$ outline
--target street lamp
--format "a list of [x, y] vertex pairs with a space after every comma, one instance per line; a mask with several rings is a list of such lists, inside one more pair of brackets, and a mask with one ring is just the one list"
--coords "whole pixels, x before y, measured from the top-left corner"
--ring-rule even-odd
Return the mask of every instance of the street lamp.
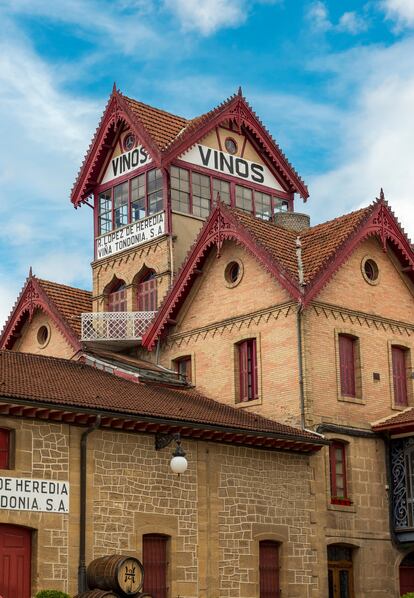
[[160, 450], [170, 445], [173, 440], [176, 442], [176, 446], [172, 454], [172, 457], [170, 461], [170, 467], [173, 473], [180, 475], [186, 471], [188, 467], [188, 463], [185, 456], [186, 454], [181, 445], [181, 439], [179, 433], [169, 434], [165, 434], [157, 433], [155, 436], [155, 446], [156, 450]]

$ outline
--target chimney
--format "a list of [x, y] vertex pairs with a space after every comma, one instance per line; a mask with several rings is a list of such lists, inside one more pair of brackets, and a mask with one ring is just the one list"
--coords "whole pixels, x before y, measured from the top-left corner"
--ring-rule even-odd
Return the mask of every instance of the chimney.
[[306, 214], [295, 212], [281, 211], [274, 213], [274, 223], [279, 226], [292, 231], [299, 232], [310, 227], [310, 216]]

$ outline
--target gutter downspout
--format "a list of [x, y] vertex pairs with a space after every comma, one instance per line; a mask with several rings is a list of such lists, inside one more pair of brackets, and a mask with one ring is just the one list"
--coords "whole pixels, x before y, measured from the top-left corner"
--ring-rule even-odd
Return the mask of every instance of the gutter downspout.
[[86, 469], [87, 465], [87, 437], [100, 426], [101, 420], [101, 415], [98, 414], [93, 425], [82, 433], [80, 445], [80, 519], [79, 554], [78, 577], [78, 594], [87, 591], [86, 576], [86, 563], [85, 559], [86, 547], [86, 510], [87, 490], [86, 485], [87, 479], [87, 473]]
[[[303, 355], [302, 348], [303, 343], [302, 332], [302, 322], [303, 304], [301, 298], [298, 303], [297, 314], [297, 336], [298, 358], [299, 380], [300, 404], [300, 409], [301, 427], [304, 431], [306, 428], [305, 415], [305, 403], [304, 380]], [[304, 281], [304, 277], [302, 257], [302, 248], [299, 235], [296, 239], [296, 252], [298, 268], [298, 275], [301, 292], [303, 293], [305, 284]]]

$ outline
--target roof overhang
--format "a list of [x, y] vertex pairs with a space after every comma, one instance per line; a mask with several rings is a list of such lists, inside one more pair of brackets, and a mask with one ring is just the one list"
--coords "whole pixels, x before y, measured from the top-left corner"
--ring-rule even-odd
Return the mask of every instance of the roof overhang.
[[306, 454], [315, 453], [329, 443], [324, 438], [308, 440], [290, 435], [258, 432], [225, 426], [205, 424], [174, 419], [165, 419], [111, 411], [88, 409], [59, 405], [47, 402], [0, 397], [0, 415], [25, 418], [64, 423], [79, 426], [89, 426], [95, 423], [98, 415], [101, 415], [100, 428], [119, 430], [138, 433], [174, 433], [179, 432], [183, 438], [247, 446], [260, 449], [285, 451]]

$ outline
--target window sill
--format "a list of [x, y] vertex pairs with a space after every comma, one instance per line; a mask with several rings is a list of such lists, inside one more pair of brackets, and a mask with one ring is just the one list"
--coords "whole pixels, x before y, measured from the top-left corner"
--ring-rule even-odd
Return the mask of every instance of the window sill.
[[262, 398], [257, 399], [248, 401], [239, 402], [234, 405], [235, 408], [244, 408], [259, 405], [263, 404], [262, 403]]
[[204, 218], [200, 216], [195, 215], [189, 212], [185, 212], [174, 209], [172, 209], [172, 213], [177, 215], [189, 217], [200, 221], [203, 222], [205, 222], [209, 216], [207, 216]]
[[[328, 505], [328, 510], [343, 512], [356, 513], [356, 509], [355, 506], [350, 500], [346, 499], [331, 499], [331, 500]], [[334, 502], [337, 501], [339, 502]]]
[[408, 404], [406, 405], [399, 405], [393, 404], [391, 408], [392, 410], [400, 412], [405, 410], [413, 406]]
[[346, 402], [351, 403], [363, 405], [367, 404], [365, 403], [367, 402], [363, 399], [358, 397], [344, 396], [342, 395], [338, 397], [338, 401]]

